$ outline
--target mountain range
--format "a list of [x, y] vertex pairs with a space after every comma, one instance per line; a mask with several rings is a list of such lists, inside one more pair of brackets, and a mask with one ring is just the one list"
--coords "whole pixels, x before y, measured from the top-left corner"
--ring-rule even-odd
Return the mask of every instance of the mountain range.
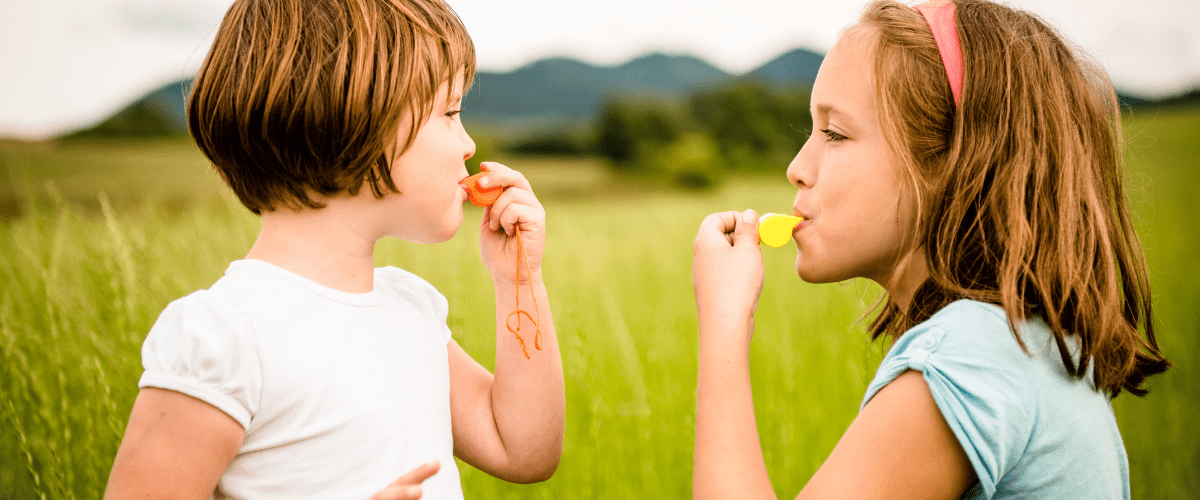
[[[543, 125], [577, 124], [590, 119], [605, 99], [638, 96], [669, 99], [685, 95], [690, 91], [723, 84], [741, 78], [755, 79], [778, 88], [810, 89], [823, 58], [822, 54], [803, 49], [796, 49], [783, 54], [744, 75], [732, 75], [695, 56], [654, 53], [636, 58], [618, 66], [597, 66], [574, 59], [557, 57], [539, 60], [510, 72], [477, 72], [474, 83], [464, 100], [464, 108], [472, 123], [480, 125], [502, 125], [509, 128]], [[95, 125], [70, 133], [67, 137], [153, 136], [187, 134], [185, 96], [192, 80], [188, 78], [167, 84], [151, 92]]]
[[[510, 72], [477, 72], [473, 86], [464, 99], [464, 108], [471, 124], [486, 127], [503, 127], [509, 135], [588, 123], [606, 99], [678, 99], [693, 91], [742, 79], [755, 80], [781, 91], [809, 91], [824, 55], [801, 48], [789, 51], [744, 74], [730, 74], [692, 55], [652, 53], [615, 66], [598, 66], [570, 58], [557, 57], [539, 60]], [[66, 137], [161, 136], [187, 134], [185, 96], [192, 80], [188, 78], [167, 84], [151, 92], [95, 125], [70, 133]], [[1200, 103], [1200, 88], [1182, 96], [1154, 101], [1123, 95], [1119, 96], [1125, 106], [1146, 106]]]

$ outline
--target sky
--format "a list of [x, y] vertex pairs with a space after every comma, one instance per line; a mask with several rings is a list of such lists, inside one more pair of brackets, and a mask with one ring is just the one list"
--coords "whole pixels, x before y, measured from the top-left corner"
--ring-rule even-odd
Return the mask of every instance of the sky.
[[[193, 74], [203, 60], [219, 22], [232, 0], [0, 0], [0, 137], [38, 140], [93, 124], [163, 84]], [[547, 56], [572, 56], [595, 64], [616, 65], [650, 51], [694, 54], [733, 74], [748, 71], [792, 48], [803, 47], [825, 52], [835, 43], [839, 29], [854, 21], [866, 0], [620, 0], [590, 1], [564, 0], [449, 0], [474, 38], [481, 70], [508, 71]], [[1200, 0], [1008, 0], [1008, 4], [1041, 16], [1104, 66], [1119, 90], [1147, 97], [1175, 95], [1200, 86]]]

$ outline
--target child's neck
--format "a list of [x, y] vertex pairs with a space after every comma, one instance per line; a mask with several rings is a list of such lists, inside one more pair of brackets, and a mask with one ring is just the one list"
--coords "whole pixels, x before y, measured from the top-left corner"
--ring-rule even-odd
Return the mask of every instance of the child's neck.
[[264, 212], [262, 216], [262, 228], [256, 241], [246, 258], [264, 261], [290, 271], [324, 286], [345, 292], [358, 293], [370, 292], [373, 288], [374, 261], [373, 256], [374, 245], [378, 237], [369, 234], [352, 220], [340, 216], [339, 212], [331, 206], [325, 209], [296, 211], [285, 208], [271, 212]]
[[901, 260], [894, 270], [889, 280], [881, 284], [891, 297], [902, 310], [907, 310], [917, 290], [929, 276], [923, 248], [911, 252]]

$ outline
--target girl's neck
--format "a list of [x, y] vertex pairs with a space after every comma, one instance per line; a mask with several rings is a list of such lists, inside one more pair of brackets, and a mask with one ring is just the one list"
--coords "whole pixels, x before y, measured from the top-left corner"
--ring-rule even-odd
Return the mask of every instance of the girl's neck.
[[262, 214], [262, 229], [246, 258], [268, 262], [330, 288], [351, 293], [365, 293], [373, 290], [374, 260], [373, 256], [374, 244], [378, 238], [369, 234], [352, 219], [341, 216], [334, 203], [324, 209], [304, 209], [297, 211], [285, 208]]
[[917, 290], [929, 276], [929, 274], [923, 249], [918, 249], [911, 252], [901, 260], [892, 273], [889, 279], [880, 283], [903, 312], [907, 311]]

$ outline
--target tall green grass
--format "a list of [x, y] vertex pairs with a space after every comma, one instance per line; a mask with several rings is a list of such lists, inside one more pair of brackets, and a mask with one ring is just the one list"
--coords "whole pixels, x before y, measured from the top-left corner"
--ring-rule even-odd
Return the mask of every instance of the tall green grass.
[[[141, 341], [167, 302], [213, 283], [231, 260], [244, 256], [257, 231], [257, 220], [230, 200], [203, 198], [181, 209], [174, 200], [151, 197], [140, 202], [116, 203], [97, 195], [91, 210], [48, 194], [21, 202], [20, 215], [0, 221], [0, 402], [0, 498], [99, 498], [137, 390]], [[538, 485], [511, 485], [461, 464], [464, 490], [469, 498], [685, 498], [690, 494], [696, 364], [696, 323], [690, 278], [691, 242], [702, 216], [722, 209], [788, 210], [794, 192], [783, 179], [782, 168], [776, 179], [736, 179], [717, 192], [703, 194], [669, 193], [606, 197], [546, 197], [549, 228], [545, 272], [561, 346], [567, 387], [567, 434], [562, 464], [553, 479]], [[1190, 222], [1200, 208], [1200, 175], [1191, 165], [1200, 154], [1200, 111], [1130, 119], [1131, 196], [1151, 269], [1160, 342], [1179, 367], [1151, 381], [1152, 395], [1142, 400], [1124, 394], [1113, 402], [1129, 454], [1135, 499], [1193, 498], [1200, 494], [1200, 432], [1191, 424], [1200, 412], [1200, 381], [1195, 374], [1200, 332], [1199, 231]], [[764, 249], [768, 275], [759, 307], [752, 359], [756, 409], [768, 469], [780, 496], [794, 496], [825, 458], [851, 420], [885, 346], [868, 343], [858, 320], [879, 292], [864, 282], [812, 286], [798, 281], [792, 268], [794, 248]], [[451, 305], [449, 324], [460, 344], [487, 367], [494, 356], [491, 288], [479, 260], [474, 225], [480, 213], [469, 206], [466, 224], [453, 240], [432, 247], [385, 240], [377, 248], [377, 264], [402, 266], [426, 278], [447, 296]]]

